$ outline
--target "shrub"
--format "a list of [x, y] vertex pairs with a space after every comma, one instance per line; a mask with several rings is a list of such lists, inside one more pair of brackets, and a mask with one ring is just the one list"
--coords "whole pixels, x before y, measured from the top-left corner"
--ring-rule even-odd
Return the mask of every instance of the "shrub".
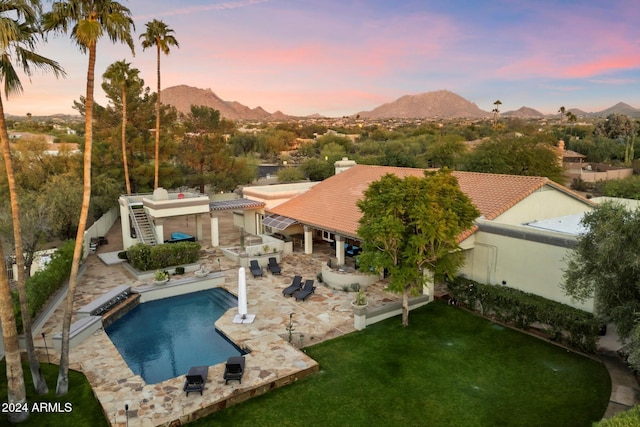
[[194, 263], [198, 261], [200, 256], [200, 244], [195, 242], [177, 242], [179, 243], [164, 244], [153, 246], [142, 244], [137, 244], [129, 248], [127, 252], [127, 256], [131, 265], [138, 270], [143, 271], [156, 270], [178, 265]]
[[447, 284], [453, 296], [458, 302], [465, 303], [470, 309], [479, 311], [482, 316], [493, 315], [499, 321], [512, 324], [518, 328], [525, 330], [535, 322], [541, 323], [549, 328], [545, 330], [551, 340], [565, 340], [566, 344], [580, 351], [591, 353], [595, 351], [601, 324], [592, 314], [542, 297], [505, 286], [489, 285], [459, 277]]
[[[59, 290], [67, 280], [70, 274], [75, 241], [69, 240], [64, 243], [52, 256], [50, 261], [43, 270], [38, 271], [26, 280], [26, 291], [30, 315], [33, 320], [40, 313], [43, 307], [48, 301], [52, 294]], [[19, 307], [19, 300], [17, 291], [13, 291], [12, 296], [14, 304], [14, 311], [18, 331], [23, 331], [22, 319]]]

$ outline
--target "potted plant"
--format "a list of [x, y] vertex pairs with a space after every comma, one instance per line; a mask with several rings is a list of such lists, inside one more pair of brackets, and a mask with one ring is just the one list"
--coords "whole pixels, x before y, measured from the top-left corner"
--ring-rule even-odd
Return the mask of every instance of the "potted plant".
[[154, 275], [154, 283], [159, 285], [164, 284], [169, 281], [169, 274], [167, 271], [161, 270], [156, 270], [155, 274]]
[[368, 304], [367, 297], [364, 291], [362, 290], [358, 290], [353, 301], [351, 303], [354, 308], [365, 308]]

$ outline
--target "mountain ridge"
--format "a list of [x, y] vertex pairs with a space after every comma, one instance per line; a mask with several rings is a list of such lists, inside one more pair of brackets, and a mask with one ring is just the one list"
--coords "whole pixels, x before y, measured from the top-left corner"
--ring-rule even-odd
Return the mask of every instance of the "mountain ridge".
[[[455, 93], [448, 90], [439, 90], [411, 95], [404, 95], [393, 101], [382, 104], [370, 110], [355, 113], [350, 117], [356, 117], [376, 119], [400, 118], [433, 119], [451, 119], [460, 118], [479, 119], [492, 117], [492, 112], [482, 110], [474, 103]], [[250, 108], [237, 101], [225, 101], [209, 88], [203, 89], [185, 85], [179, 85], [162, 89], [161, 94], [162, 103], [174, 105], [179, 112], [189, 114], [191, 105], [204, 105], [220, 111], [221, 117], [231, 120], [276, 120], [281, 121], [296, 117], [286, 114], [279, 110], [273, 113], [268, 112], [261, 107]], [[610, 114], [615, 113], [625, 114], [631, 117], [640, 117], [640, 109], [623, 102], [618, 103], [599, 112], [586, 112], [577, 108], [566, 109], [579, 117], [605, 117]], [[553, 117], [557, 114], [544, 114], [530, 107], [523, 106], [517, 110], [512, 110], [502, 113], [501, 116], [508, 117], [533, 118]], [[305, 116], [309, 118], [324, 118], [319, 113]]]

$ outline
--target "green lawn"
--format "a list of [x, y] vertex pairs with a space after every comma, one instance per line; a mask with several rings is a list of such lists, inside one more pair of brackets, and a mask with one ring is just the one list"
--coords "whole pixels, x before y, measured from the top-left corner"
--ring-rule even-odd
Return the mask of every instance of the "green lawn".
[[[320, 363], [320, 373], [197, 421], [194, 426], [226, 425], [241, 426], [400, 426], [415, 425], [444, 426], [589, 426], [604, 414], [610, 394], [610, 381], [608, 373], [602, 364], [511, 330], [500, 327], [457, 308], [438, 303], [411, 312], [409, 328], [402, 327], [398, 317], [368, 327], [365, 331], [349, 334], [306, 349], [309, 355]], [[108, 425], [82, 373], [70, 371], [70, 393], [61, 399], [54, 396], [57, 366], [42, 365], [51, 391], [46, 397], [34, 396], [28, 379], [28, 402], [72, 402], [73, 412], [66, 414], [34, 414], [22, 425], [79, 427]], [[6, 403], [6, 380], [0, 383], [0, 398]], [[7, 424], [3, 415], [0, 425]], [[0, 367], [5, 372], [3, 362]]]
[[[71, 412], [49, 413], [38, 413], [32, 412], [26, 421], [16, 425], [22, 426], [49, 427], [59, 426], [64, 427], [95, 427], [108, 426], [100, 405], [93, 394], [91, 388], [84, 375], [76, 371], [69, 370], [69, 391], [67, 395], [60, 397], [55, 397], [55, 390], [58, 372], [58, 365], [41, 364], [41, 368], [49, 388], [49, 394], [42, 396], [36, 395], [33, 389], [30, 371], [27, 363], [23, 363], [29, 409], [35, 404], [45, 402], [60, 403], [59, 407], [64, 409], [66, 403]], [[4, 359], [0, 363], [0, 379], [0, 402], [7, 403], [6, 365]], [[1, 413], [0, 418], [0, 425], [9, 425], [6, 413]]]
[[589, 426], [604, 414], [610, 395], [610, 378], [604, 365], [528, 336], [493, 324], [457, 308], [436, 303], [410, 313], [410, 327], [404, 328], [397, 317], [369, 327], [364, 331], [351, 334], [308, 348], [307, 353], [320, 363], [321, 373], [268, 393], [200, 420], [192, 425], [275, 426], [371, 426], [375, 425], [392, 426], [419, 425], [449, 426]]

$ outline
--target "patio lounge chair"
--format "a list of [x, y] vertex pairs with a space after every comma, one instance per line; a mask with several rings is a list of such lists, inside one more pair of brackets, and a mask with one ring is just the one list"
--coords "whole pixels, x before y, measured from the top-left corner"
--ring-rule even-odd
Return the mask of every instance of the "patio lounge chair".
[[281, 274], [281, 269], [277, 262], [276, 258], [274, 257], [270, 257], [268, 263], [268, 268], [271, 272], [273, 274]]
[[302, 283], [302, 277], [300, 276], [295, 276], [292, 282], [288, 287], [283, 290], [283, 296], [292, 296], [294, 292], [295, 292], [301, 289]]
[[208, 372], [208, 366], [196, 366], [190, 368], [187, 374], [183, 390], [185, 391], [187, 396], [191, 392], [198, 392], [202, 395], [205, 384], [207, 380]]
[[257, 260], [251, 260], [250, 263], [250, 270], [254, 278], [259, 276], [260, 278], [263, 274], [263, 271], [259, 264]]
[[245, 360], [244, 356], [236, 356], [232, 357], [229, 357], [226, 363], [225, 370], [223, 377], [226, 385], [230, 380], [238, 380], [240, 384], [244, 371], [245, 364]]
[[316, 288], [314, 285], [314, 280], [310, 279], [306, 280], [304, 285], [300, 290], [296, 291], [293, 295], [296, 299], [296, 300], [300, 300], [304, 301], [310, 294], [314, 293]]

